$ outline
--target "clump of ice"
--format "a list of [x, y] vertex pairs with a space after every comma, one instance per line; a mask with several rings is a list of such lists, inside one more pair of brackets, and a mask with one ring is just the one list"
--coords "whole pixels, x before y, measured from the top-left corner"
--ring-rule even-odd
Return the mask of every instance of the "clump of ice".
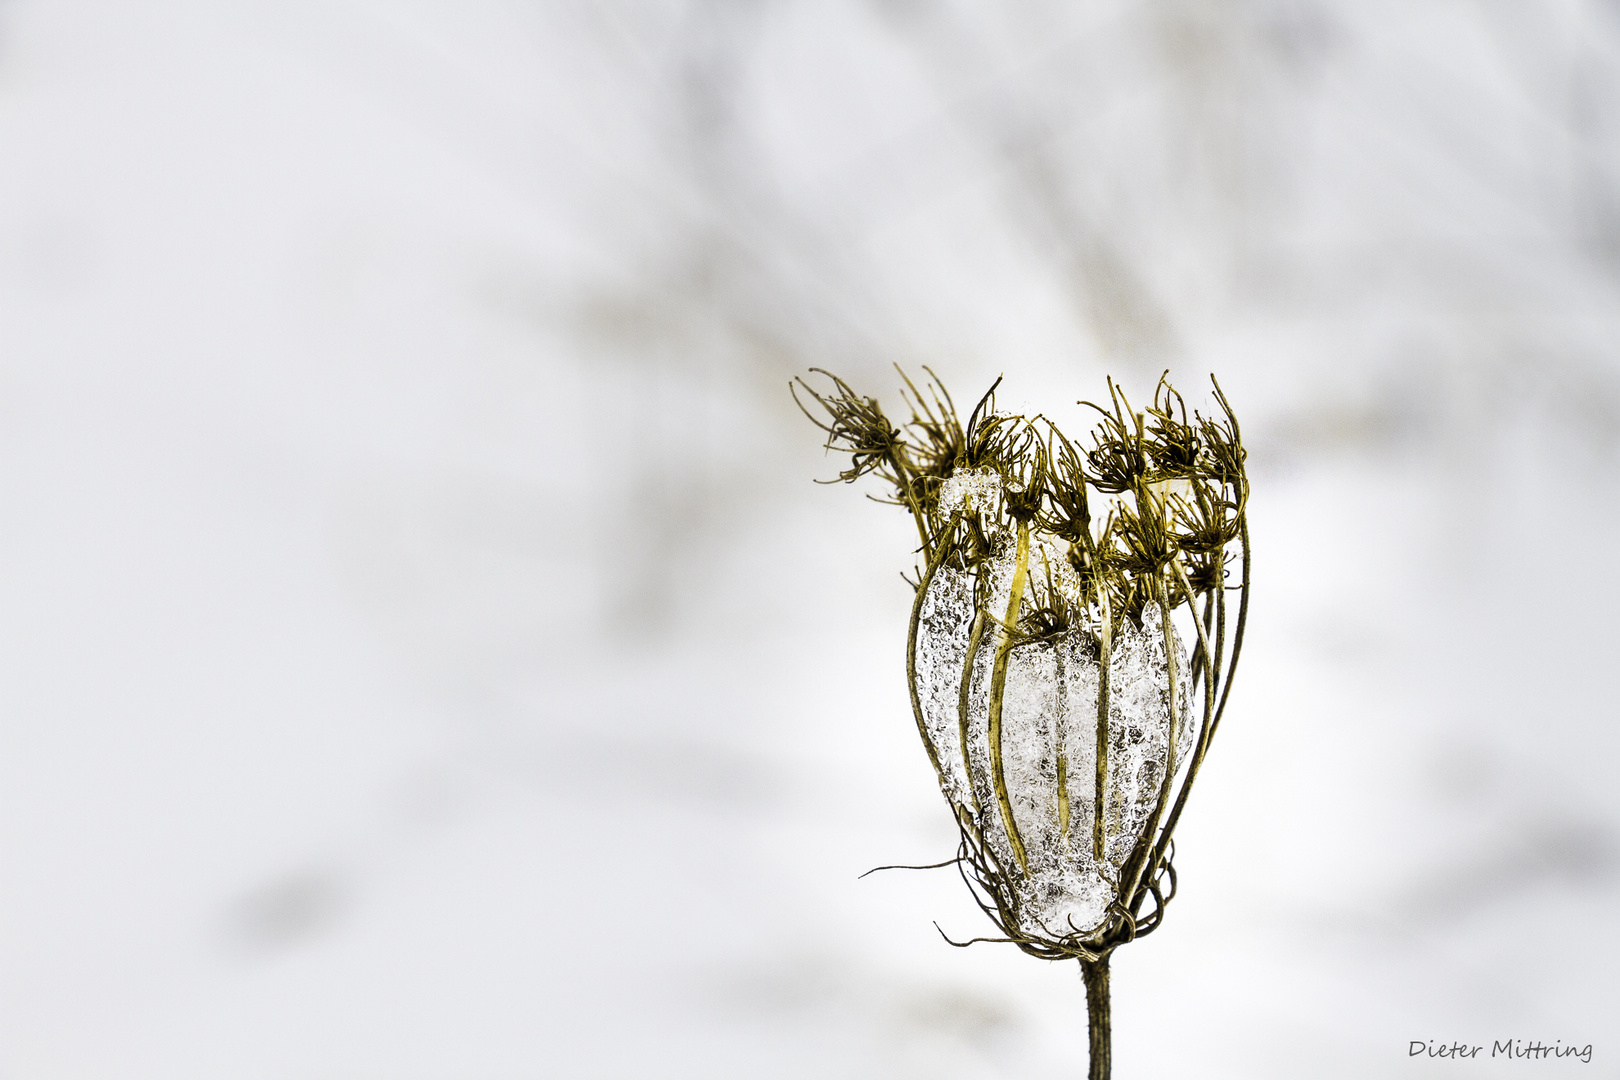
[[[1007, 536], [976, 573], [942, 567], [933, 577], [922, 601], [914, 662], [924, 723], [939, 760], [945, 797], [972, 819], [1013, 883], [1019, 929], [1036, 937], [1057, 938], [1098, 928], [1117, 895], [1120, 869], [1148, 822], [1167, 768], [1173, 772], [1193, 743], [1189, 660], [1172, 626], [1172, 651], [1177, 673], [1177, 754], [1170, 762], [1169, 666], [1159, 612], [1151, 605], [1145, 610], [1140, 631], [1127, 621], [1111, 642], [1107, 770], [1102, 808], [1103, 860], [1095, 860], [1099, 658], [1096, 616], [1052, 641], [1028, 642], [1011, 648], [1002, 703], [1001, 760], [1013, 820], [1026, 852], [1027, 870], [1020, 866], [995, 795], [988, 725], [992, 668], [1010, 598], [1015, 556], [1012, 538]], [[1053, 540], [1036, 535], [1030, 546], [1030, 576], [1047, 575], [1075, 610], [1084, 611], [1078, 581]], [[977, 574], [986, 575], [985, 628], [976, 656], [968, 663]], [[1058, 776], [1061, 762], [1068, 813], [1060, 808]]]
[[946, 515], [958, 509], [971, 510], [994, 513], [1002, 491], [1002, 482], [999, 474], [992, 468], [977, 469], [961, 469], [942, 482], [939, 493], [939, 504]]

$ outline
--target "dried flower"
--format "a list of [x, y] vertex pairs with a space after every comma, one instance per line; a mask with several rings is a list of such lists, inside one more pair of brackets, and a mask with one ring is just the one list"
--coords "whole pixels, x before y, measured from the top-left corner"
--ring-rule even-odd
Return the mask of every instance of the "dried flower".
[[[1080, 960], [1089, 994], [1093, 1080], [1109, 1075], [1108, 960], [1115, 947], [1158, 928], [1175, 889], [1171, 838], [1225, 708], [1246, 621], [1250, 559], [1246, 518], [1248, 490], [1238, 423], [1217, 383], [1218, 418], [1189, 414], [1180, 395], [1161, 377], [1150, 408], [1137, 414], [1113, 381], [1089, 450], [1081, 450], [1046, 419], [996, 413], [992, 385], [963, 427], [943, 386], [930, 370], [925, 393], [902, 373], [911, 419], [898, 426], [836, 376], [825, 394], [797, 380], [822, 416], [801, 405], [827, 436], [826, 447], [852, 455], [841, 481], [873, 473], [893, 488], [890, 500], [912, 512], [922, 542], [907, 652], [907, 676], [918, 729], [961, 834], [956, 865], [1002, 936], [951, 944], [1004, 940], [1039, 958]], [[1228, 591], [1240, 598], [1227, 655]], [[1241, 561], [1240, 582], [1227, 582], [1232, 559]], [[1190, 629], [1191, 656], [1177, 623]]]

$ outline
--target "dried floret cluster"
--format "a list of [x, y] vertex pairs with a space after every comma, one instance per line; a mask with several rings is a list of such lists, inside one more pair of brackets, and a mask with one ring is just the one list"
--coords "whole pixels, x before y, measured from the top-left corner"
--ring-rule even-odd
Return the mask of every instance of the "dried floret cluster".
[[1217, 383], [1211, 417], [1192, 410], [1165, 378], [1141, 412], [1110, 379], [1107, 405], [1084, 402], [1098, 417], [1088, 443], [1071, 441], [1047, 418], [997, 413], [993, 385], [962, 424], [949, 394], [931, 371], [921, 388], [901, 372], [909, 417], [899, 424], [842, 380], [820, 370], [821, 389], [799, 379], [794, 395], [833, 450], [850, 455], [842, 482], [872, 475], [887, 486], [884, 499], [909, 510], [921, 540], [906, 663], [916, 724], [961, 832], [958, 867], [1002, 937], [1038, 958], [1077, 958], [1106, 995], [1106, 960], [1114, 947], [1155, 930], [1175, 889], [1171, 838], [1225, 708], [1247, 614], [1249, 570], [1245, 455], [1236, 418]]

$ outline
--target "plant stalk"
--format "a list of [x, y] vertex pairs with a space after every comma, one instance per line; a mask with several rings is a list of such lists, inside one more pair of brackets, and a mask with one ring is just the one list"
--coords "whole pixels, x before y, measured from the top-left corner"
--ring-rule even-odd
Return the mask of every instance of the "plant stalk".
[[921, 702], [916, 667], [917, 638], [922, 612], [930, 586], [939, 569], [949, 538], [953, 534], [960, 517], [960, 510], [952, 516], [941, 534], [941, 542], [935, 553], [929, 557], [925, 570], [918, 580], [908, 631], [906, 663], [908, 688], [918, 730], [941, 785], [945, 785], [945, 773], [938, 751], [928, 730]]
[[1029, 543], [1029, 526], [1021, 522], [1018, 528], [1015, 566], [1006, 616], [994, 657], [988, 703], [987, 732], [994, 790], [1010, 845], [1021, 869], [1027, 874], [1029, 869], [1027, 852], [1015, 820], [1005, 777], [1002, 742], [1003, 703], [1010, 655], [1027, 575]]
[[1086, 992], [1089, 1027], [1089, 1052], [1090, 1066], [1087, 1080], [1109, 1080], [1111, 1069], [1111, 1039], [1109, 953], [1095, 960], [1081, 959], [1080, 963]]
[[1097, 872], [1108, 878], [1105, 868], [1106, 819], [1108, 767], [1112, 615], [1106, 588], [1100, 592], [1101, 619], [1099, 640], [1097, 709], [1095, 747], [1095, 766], [1093, 812], [1093, 857]]

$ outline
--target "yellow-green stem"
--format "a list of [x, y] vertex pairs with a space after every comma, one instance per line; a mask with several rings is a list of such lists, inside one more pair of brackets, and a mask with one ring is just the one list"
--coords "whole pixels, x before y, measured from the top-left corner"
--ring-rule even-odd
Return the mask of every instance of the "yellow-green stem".
[[[1165, 855], [1213, 735], [1213, 710], [1217, 672], [1205, 629], [1192, 606], [1191, 585], [1178, 561], [1172, 560], [1170, 565], [1188, 597], [1188, 607], [1193, 610], [1195, 628], [1198, 634], [1199, 650], [1205, 671], [1204, 715], [1189, 766], [1176, 800], [1160, 834], [1147, 867], [1145, 879], [1151, 881]], [[1171, 755], [1166, 768], [1174, 772], [1174, 737], [1179, 726], [1172, 712]], [[1132, 903], [1133, 915], [1145, 897], [1139, 894]], [[1172, 663], [1171, 672], [1173, 678], [1175, 669]]]
[[954, 531], [960, 516], [959, 510], [951, 518], [941, 536], [941, 543], [936, 553], [928, 559], [925, 571], [919, 580], [908, 630], [907, 655], [907, 681], [916, 724], [932, 765], [941, 784], [945, 785], [945, 775], [938, 751], [928, 731], [921, 703], [916, 670], [916, 653], [919, 625], [928, 590], [938, 570], [947, 546], [946, 541]]
[[1179, 741], [1179, 727], [1177, 711], [1178, 689], [1177, 667], [1170, 607], [1168, 603], [1168, 582], [1162, 577], [1155, 582], [1162, 623], [1161, 627], [1167, 667], [1168, 708], [1170, 724], [1164, 774], [1154, 809], [1137, 848], [1140, 858], [1134, 859], [1128, 881], [1124, 881], [1120, 897], [1134, 909], [1142, 902], [1136, 891], [1143, 881], [1150, 882], [1157, 867], [1157, 846], [1153, 843], [1164, 816], [1175, 771], [1174, 765]]
[[1002, 748], [1002, 709], [1009, 658], [1021, 605], [1028, 565], [1029, 529], [1027, 523], [1019, 523], [1015, 567], [1007, 609], [994, 659], [988, 706], [988, 737], [994, 790], [1008, 838], [1021, 869], [1028, 873], [1027, 854], [1015, 821], [1005, 778]]
[[1101, 630], [1099, 644], [1099, 680], [1095, 746], [1095, 775], [1093, 833], [1093, 856], [1098, 873], [1103, 873], [1104, 864], [1108, 754], [1109, 742], [1108, 718], [1110, 705], [1110, 679], [1112, 620], [1108, 594], [1105, 589], [1101, 593]]
[[1067, 706], [1068, 702], [1064, 645], [1061, 640], [1054, 648], [1054, 657], [1057, 668], [1058, 708], [1054, 722], [1053, 743], [1056, 749], [1056, 772], [1058, 827], [1058, 834], [1060, 841], [1069, 835], [1070, 807], [1068, 788], [1066, 747], [1067, 741]]
[[982, 609], [976, 613], [970, 632], [959, 691], [959, 745], [976, 821], [983, 823], [983, 811], [978, 794], [978, 787], [973, 781], [973, 770], [969, 752], [970, 738], [969, 716], [972, 679], [987, 619]]

